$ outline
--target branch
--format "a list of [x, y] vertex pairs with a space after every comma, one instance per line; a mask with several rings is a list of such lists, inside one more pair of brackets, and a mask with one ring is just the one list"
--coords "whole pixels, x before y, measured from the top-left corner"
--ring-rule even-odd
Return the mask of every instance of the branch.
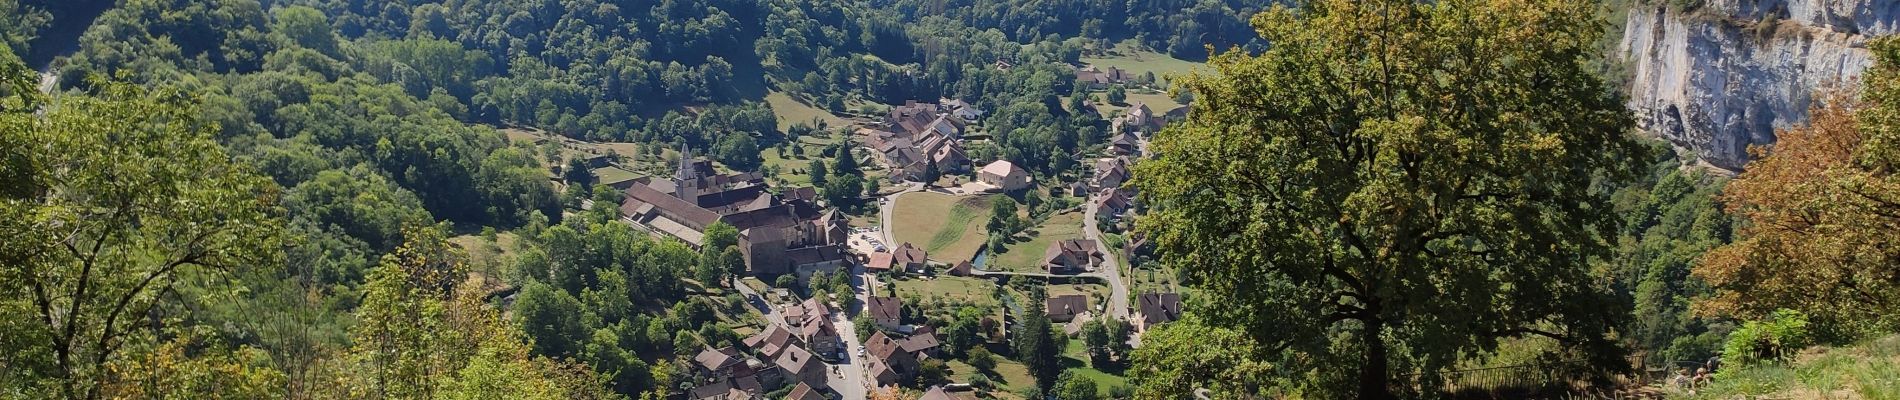
[[107, 316], [100, 338], [98, 347], [99, 353], [94, 356], [99, 362], [103, 362], [106, 355], [105, 344], [117, 335], [116, 321], [133, 299], [155, 280], [159, 278], [169, 276], [178, 266], [186, 264], [195, 264], [197, 259], [200, 255], [193, 255], [173, 261], [147, 275], [137, 284], [124, 293], [115, 304]]

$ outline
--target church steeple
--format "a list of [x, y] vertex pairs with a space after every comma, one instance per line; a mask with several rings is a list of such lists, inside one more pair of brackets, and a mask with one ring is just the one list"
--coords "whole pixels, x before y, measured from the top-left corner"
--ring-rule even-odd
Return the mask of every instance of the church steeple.
[[679, 164], [673, 178], [675, 189], [674, 193], [676, 197], [691, 203], [697, 204], [700, 175], [695, 167], [693, 157], [690, 149], [686, 144], [682, 143], [679, 150]]

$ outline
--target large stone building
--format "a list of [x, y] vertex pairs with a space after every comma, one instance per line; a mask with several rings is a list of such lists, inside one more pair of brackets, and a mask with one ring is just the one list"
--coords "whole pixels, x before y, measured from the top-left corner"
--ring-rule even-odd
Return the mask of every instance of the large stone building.
[[640, 178], [627, 187], [621, 208], [623, 219], [653, 234], [676, 238], [696, 248], [703, 246], [705, 229], [718, 222], [725, 222], [740, 231], [738, 246], [749, 272], [758, 276], [834, 269], [846, 262], [842, 247], [848, 235], [846, 220], [835, 211], [824, 209], [810, 196], [799, 195], [807, 190], [791, 190], [785, 195], [773, 194], [759, 173], [716, 174], [710, 162], [693, 158], [688, 149], [683, 147], [679, 165], [671, 179]]

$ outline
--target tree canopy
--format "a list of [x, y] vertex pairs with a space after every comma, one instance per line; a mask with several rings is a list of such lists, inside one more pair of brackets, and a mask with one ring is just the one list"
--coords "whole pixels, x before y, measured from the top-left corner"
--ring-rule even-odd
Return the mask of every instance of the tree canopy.
[[[189, 99], [176, 91], [150, 92], [125, 84], [109, 84], [91, 94], [68, 96], [41, 103], [33, 91], [11, 93], [0, 108], [0, 188], [0, 238], [0, 307], [0, 339], [10, 351], [0, 356], [13, 372], [0, 376], [6, 386], [49, 397], [92, 398], [111, 374], [103, 366], [115, 360], [121, 348], [148, 343], [153, 312], [180, 282], [228, 274], [270, 263], [280, 256], [284, 210], [278, 205], [281, 189], [249, 168], [232, 161], [209, 135], [216, 126], [200, 119]], [[0, 62], [18, 65], [18, 60], [5, 53]], [[42, 104], [43, 116], [24, 105]], [[30, 76], [0, 76], [10, 83]]]
[[1134, 185], [1154, 211], [1139, 226], [1154, 238], [1164, 259], [1205, 289], [1208, 321], [1235, 326], [1258, 343], [1252, 352], [1275, 361], [1275, 373], [1301, 378], [1299, 389], [1320, 397], [1392, 398], [1397, 376], [1416, 376], [1424, 388], [1459, 358], [1492, 350], [1505, 338], [1540, 336], [1562, 343], [1567, 355], [1613, 366], [1622, 353], [1610, 338], [1621, 316], [1610, 290], [1592, 279], [1591, 264], [1608, 256], [1605, 240], [1618, 224], [1598, 183], [1628, 178], [1637, 170], [1631, 118], [1619, 98], [1583, 65], [1601, 30], [1591, 4], [1553, 0], [1503, 1], [1322, 0], [1268, 10], [1253, 19], [1270, 47], [1258, 55], [1227, 53], [1212, 59], [1213, 73], [1183, 80], [1196, 97], [1196, 109], [1185, 124], [1165, 130], [1155, 138], [1156, 159], [1136, 165]]

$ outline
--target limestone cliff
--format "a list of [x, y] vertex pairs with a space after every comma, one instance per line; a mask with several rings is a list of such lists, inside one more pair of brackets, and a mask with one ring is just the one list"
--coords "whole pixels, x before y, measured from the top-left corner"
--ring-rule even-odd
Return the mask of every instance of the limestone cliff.
[[1707, 0], [1687, 11], [1661, 5], [1638, 5], [1629, 12], [1620, 49], [1631, 74], [1630, 103], [1640, 127], [1700, 156], [1704, 161], [1721, 168], [1738, 170], [1747, 162], [1747, 145], [1773, 143], [1775, 129], [1804, 121], [1815, 89], [1856, 79], [1872, 63], [1866, 44], [1872, 36], [1894, 34], [1900, 21], [1900, 0]]

